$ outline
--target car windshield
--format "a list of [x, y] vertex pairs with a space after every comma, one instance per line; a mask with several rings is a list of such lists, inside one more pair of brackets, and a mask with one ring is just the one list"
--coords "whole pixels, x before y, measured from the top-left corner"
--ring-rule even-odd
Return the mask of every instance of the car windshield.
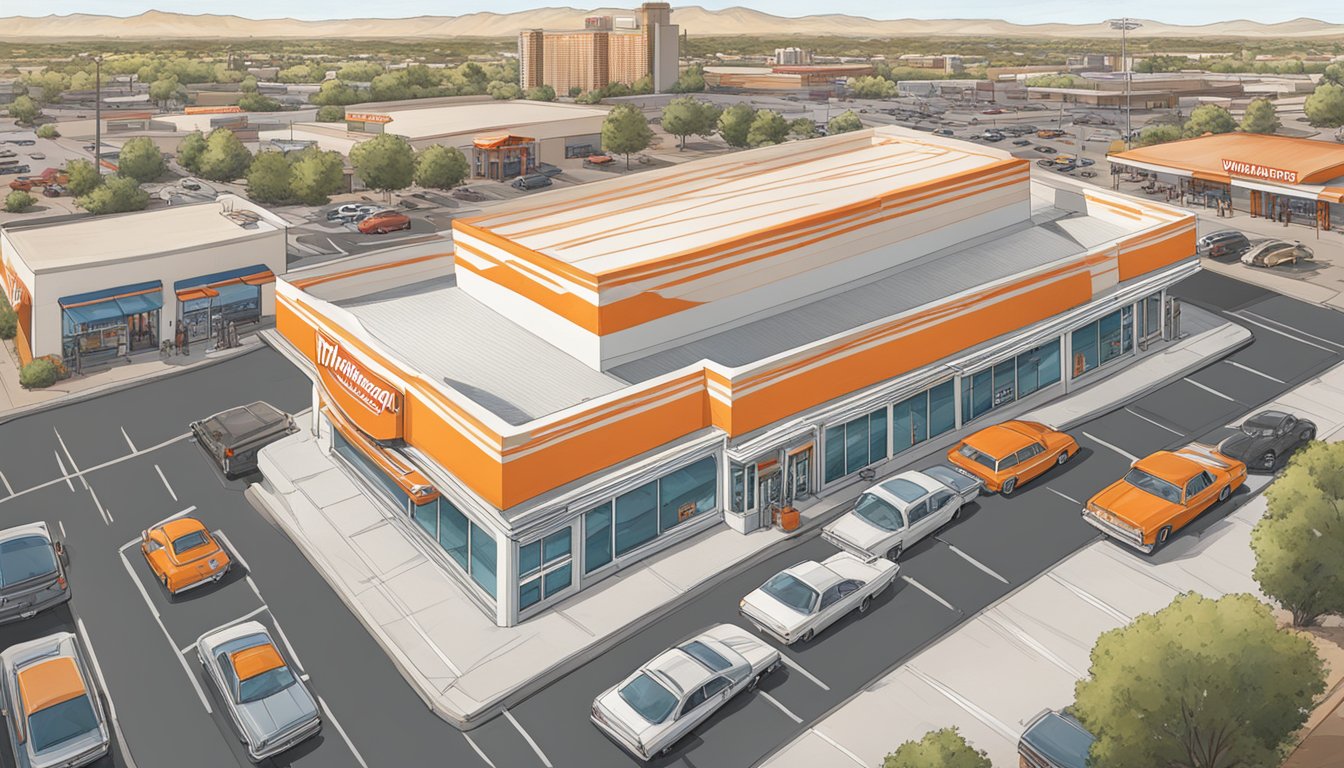
[[703, 664], [713, 672], [721, 672], [732, 666], [728, 660], [701, 641], [695, 640], [682, 646], [682, 650]]
[[619, 690], [620, 697], [644, 719], [650, 723], [662, 723], [677, 705], [677, 698], [665, 687], [647, 673], [641, 673]]
[[903, 518], [899, 510], [881, 498], [871, 493], [864, 493], [859, 498], [854, 509], [854, 514], [878, 527], [888, 531], [895, 531], [900, 529], [904, 526]]
[[1248, 422], [1239, 427], [1242, 432], [1252, 437], [1267, 437], [1273, 435], [1274, 431], [1273, 427], [1261, 424], [1257, 424], [1252, 422]]
[[174, 553], [179, 555], [190, 550], [201, 546], [207, 544], [209, 540], [204, 531], [194, 531], [177, 538], [172, 541]]
[[780, 573], [773, 577], [762, 586], [762, 590], [787, 606], [805, 615], [811, 614], [818, 599], [818, 593], [802, 581], [787, 573]]
[[87, 695], [83, 695], [45, 708], [29, 715], [29, 725], [34, 751], [41, 752], [87, 733], [97, 728], [97, 719]]
[[52, 546], [48, 540], [40, 536], [24, 536], [0, 543], [0, 586], [6, 587], [45, 575], [54, 574], [57, 568]]
[[239, 703], [249, 703], [270, 697], [289, 687], [295, 683], [295, 677], [287, 666], [281, 666], [239, 682]]
[[995, 471], [997, 459], [974, 448], [968, 444], [963, 444], [957, 452], [962, 456], [986, 467]]
[[1163, 480], [1137, 468], [1132, 468], [1124, 477], [1124, 481], [1131, 485], [1160, 498], [1173, 503], [1181, 503], [1181, 492], [1179, 487], [1167, 481]]

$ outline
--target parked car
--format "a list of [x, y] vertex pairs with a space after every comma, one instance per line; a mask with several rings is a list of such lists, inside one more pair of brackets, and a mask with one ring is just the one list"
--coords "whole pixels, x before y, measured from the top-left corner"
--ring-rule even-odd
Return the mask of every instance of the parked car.
[[849, 512], [823, 528], [823, 538], [842, 549], [864, 558], [884, 556], [895, 562], [903, 551], [961, 515], [963, 505], [978, 496], [981, 484], [977, 482], [960, 492], [925, 472], [906, 471], [871, 487], [860, 495]]
[[559, 175], [564, 171], [560, 168], [552, 164], [542, 162], [536, 164], [536, 172], [549, 177], [554, 177]]
[[538, 173], [518, 177], [511, 182], [511, 186], [517, 189], [525, 190], [529, 190], [541, 188], [552, 185], [551, 179], [545, 175]]
[[65, 572], [66, 558], [63, 544], [52, 537], [45, 522], [40, 521], [11, 527], [0, 532], [0, 623], [30, 618], [42, 611], [68, 601], [71, 595]]
[[52, 184], [44, 187], [43, 190], [43, 196], [48, 197], [59, 197], [64, 195], [68, 192], [67, 188], [59, 184]]
[[1036, 145], [1032, 147], [1036, 151], [1043, 154], [1056, 154], [1058, 150], [1048, 146], [1044, 145]]
[[1204, 235], [1197, 240], [1196, 244], [1199, 255], [1211, 258], [1216, 258], [1228, 256], [1239, 256], [1249, 250], [1251, 246], [1249, 239], [1244, 233], [1236, 230], [1222, 230]]
[[596, 727], [620, 746], [643, 761], [667, 754], [677, 742], [741, 691], [755, 689], [762, 678], [781, 664], [781, 653], [733, 624], [719, 624], [656, 656], [621, 682], [598, 695], [592, 705], [590, 718]]
[[1192, 444], [1175, 451], [1159, 451], [1136, 461], [1122, 478], [1093, 496], [1083, 510], [1084, 520], [1118, 541], [1146, 553], [1150, 553], [1216, 503], [1226, 500], [1245, 480], [1248, 471], [1245, 463], [1225, 455], [1208, 446]]
[[189, 428], [196, 441], [222, 470], [231, 479], [256, 469], [257, 453], [260, 448], [297, 431], [293, 418], [265, 402], [258, 401], [250, 404], [229, 409], [190, 424]]
[[33, 139], [10, 139], [7, 143], [13, 144], [17, 146], [32, 146], [36, 144], [36, 141]]
[[0, 159], [0, 168], [7, 168], [19, 165], [22, 161], [16, 157], [10, 157], [8, 158]]
[[587, 157], [584, 161], [585, 167], [604, 167], [614, 163], [614, 158], [609, 155], [603, 154], [595, 154]]
[[478, 202], [486, 199], [485, 195], [478, 191], [469, 187], [458, 187], [451, 192], [451, 196], [458, 200], [469, 202]]
[[69, 632], [59, 632], [10, 647], [0, 654], [0, 671], [3, 675], [3, 712], [15, 765], [21, 768], [76, 768], [94, 763], [109, 753], [110, 746], [109, 728], [100, 693], [75, 635]]
[[954, 132], [949, 129], [944, 128], [942, 129], [933, 130], [933, 134], [939, 136], [950, 137], [954, 136]]
[[822, 562], [805, 561], [783, 570], [741, 600], [739, 609], [743, 616], [761, 631], [788, 645], [810, 642], [820, 632], [856, 608], [866, 614], [873, 598], [885, 590], [894, 580], [900, 568], [895, 563], [881, 558], [862, 559], [849, 552], [841, 552]]
[[412, 226], [412, 220], [404, 214], [396, 211], [380, 211], [361, 220], [358, 225], [358, 230], [365, 234], [385, 234], [392, 231], [409, 230]]
[[1241, 263], [1251, 266], [1271, 268], [1287, 263], [1295, 264], [1303, 260], [1311, 260], [1315, 257], [1313, 251], [1299, 241], [1270, 240], [1255, 245], [1249, 250], [1242, 254], [1240, 258]]
[[[338, 221], [348, 219], [362, 213], [371, 213], [381, 209], [377, 206], [360, 203], [347, 203], [330, 210], [326, 214], [327, 221]], [[200, 188], [198, 183], [196, 188]]]
[[208, 680], [217, 692], [252, 761], [259, 762], [289, 749], [318, 733], [322, 724], [317, 702], [297, 673], [292, 670], [264, 625], [253, 620], [209, 631], [196, 641], [197, 656]]
[[1035, 164], [1039, 167], [1047, 169], [1052, 169], [1054, 165], [1053, 161], [1047, 158], [1040, 158], [1035, 161]]
[[179, 186], [190, 191], [197, 191], [202, 188], [202, 184], [193, 178], [187, 177], [189, 178], [184, 178], [179, 181]]
[[1317, 432], [1316, 423], [1281, 411], [1267, 410], [1253, 415], [1240, 425], [1237, 433], [1221, 441], [1218, 447], [1219, 453], [1245, 463], [1249, 469], [1272, 472], [1302, 446], [1315, 439]]
[[17, 152], [11, 149], [2, 149], [0, 152], [0, 158], [13, 158], [17, 156]]
[[30, 152], [27, 156], [31, 159], [38, 160], [42, 160], [46, 159], [45, 153], [39, 152]]
[[1066, 134], [1061, 130], [1053, 129], [1044, 129], [1036, 131], [1036, 137], [1044, 139], [1049, 139], [1060, 138]]
[[1077, 441], [1066, 433], [1054, 430], [1041, 423], [1019, 420], [1010, 420], [983, 429], [967, 437], [947, 452], [947, 459], [956, 468], [981, 480], [988, 491], [1011, 495], [1017, 487], [1039, 476], [1052, 467], [1065, 464], [1079, 449]]
[[1077, 164], [1081, 167], [1085, 167], [1094, 165], [1095, 161], [1089, 158], [1083, 157], [1077, 158]]
[[1066, 713], [1046, 710], [1033, 719], [1024, 730], [1018, 744], [1019, 768], [1088, 768], [1090, 751], [1095, 739], [1075, 718]]
[[28, 174], [32, 173], [30, 165], [22, 164], [17, 166], [0, 167], [0, 175], [21, 174]]
[[155, 577], [171, 595], [177, 595], [208, 583], [218, 583], [231, 568], [232, 562], [228, 554], [199, 520], [191, 517], [178, 517], [161, 521], [142, 532], [141, 551]]
[[986, 131], [981, 136], [982, 140], [989, 142], [996, 142], [1004, 140], [1005, 136], [1001, 133], [997, 132], [990, 132]]
[[1076, 164], [1070, 163], [1060, 164], [1056, 163], [1053, 167], [1053, 170], [1060, 173], [1067, 173], [1071, 172], [1077, 168]]
[[1019, 139], [1012, 142], [1014, 146], [1025, 147], [1030, 146], [1032, 142], [1026, 139]]

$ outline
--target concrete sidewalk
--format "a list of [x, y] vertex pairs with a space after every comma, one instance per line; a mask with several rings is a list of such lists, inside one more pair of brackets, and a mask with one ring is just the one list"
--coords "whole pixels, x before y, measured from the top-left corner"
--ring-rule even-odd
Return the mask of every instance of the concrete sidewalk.
[[[404, 515], [398, 515], [367, 498], [349, 473], [321, 450], [309, 429], [264, 448], [259, 459], [265, 481], [247, 490], [253, 505], [285, 531], [372, 634], [431, 710], [458, 727], [469, 728], [546, 685], [679, 605], [695, 593], [772, 554], [782, 541], [820, 526], [842, 512], [868, 484], [853, 481], [802, 508], [803, 528], [789, 535], [774, 529], [743, 535], [717, 525], [598, 584], [513, 628], [500, 628], [487, 618], [424, 548], [431, 546]], [[1250, 341], [1249, 331], [1203, 312], [1203, 332], [1178, 341], [1035, 413], [1057, 409], [1061, 419], [1080, 420], [1113, 409], [1117, 404], [1203, 366]], [[956, 439], [955, 433], [931, 442], [915, 455], [904, 455], [878, 467], [879, 477], [929, 463]], [[1006, 407], [1001, 418], [1014, 417]]]
[[[919, 740], [928, 731], [955, 725], [975, 747], [986, 751], [995, 766], [1017, 765], [1016, 743], [1025, 725], [1042, 710], [1063, 708], [1073, 702], [1075, 682], [1088, 673], [1091, 649], [1100, 633], [1128, 624], [1134, 617], [1161, 609], [1181, 592], [1194, 591], [1212, 597], [1245, 591], [1265, 600], [1250, 575], [1254, 565], [1249, 533], [1266, 509], [1262, 491], [1271, 478], [1253, 475], [1246, 484], [1255, 495], [1234, 512], [1198, 531], [1184, 534], [1151, 558], [1139, 557], [1105, 539], [1090, 545], [1017, 590], [855, 696], [763, 763], [771, 768], [880, 765], [885, 755], [907, 740]], [[1316, 421], [1325, 440], [1344, 437], [1344, 366], [1340, 366], [1282, 396], [1272, 404]], [[1330, 671], [1327, 689], [1338, 686], [1344, 675], [1344, 654], [1325, 654]]]

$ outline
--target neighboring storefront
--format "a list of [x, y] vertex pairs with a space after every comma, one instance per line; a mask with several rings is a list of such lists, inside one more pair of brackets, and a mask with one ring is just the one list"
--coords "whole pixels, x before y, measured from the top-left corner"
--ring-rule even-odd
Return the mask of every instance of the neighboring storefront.
[[58, 302], [62, 310], [62, 358], [67, 366], [77, 371], [88, 365], [106, 361], [110, 358], [159, 348], [160, 314], [163, 305], [162, 282], [154, 281], [60, 298]]
[[535, 139], [510, 134], [477, 137], [473, 140], [472, 155], [473, 177], [486, 178], [499, 181], [512, 179], [533, 172], [536, 166], [538, 152]]
[[241, 332], [249, 330], [262, 319], [262, 288], [275, 282], [275, 275], [263, 263], [231, 270], [175, 281], [173, 287], [178, 303], [178, 323], [180, 328], [185, 328], [190, 341], [195, 342], [216, 338], [232, 323]]

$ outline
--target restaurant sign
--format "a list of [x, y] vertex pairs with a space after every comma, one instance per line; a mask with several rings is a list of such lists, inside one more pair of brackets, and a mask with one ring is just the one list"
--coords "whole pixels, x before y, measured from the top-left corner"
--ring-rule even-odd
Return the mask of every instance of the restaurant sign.
[[316, 348], [315, 361], [326, 390], [339, 402], [345, 415], [373, 438], [381, 440], [394, 439], [401, 435], [402, 394], [386, 380], [366, 370], [364, 366], [348, 355], [341, 344], [319, 331], [316, 335]]
[[1258, 164], [1235, 160], [1223, 159], [1222, 164], [1224, 172], [1233, 175], [1256, 178], [1288, 184], [1296, 184], [1298, 180], [1298, 175], [1297, 171], [1275, 168]]
[[382, 123], [384, 124], [392, 122], [392, 118], [388, 115], [368, 113], [352, 112], [348, 112], [345, 116], [345, 120], [349, 122]]

